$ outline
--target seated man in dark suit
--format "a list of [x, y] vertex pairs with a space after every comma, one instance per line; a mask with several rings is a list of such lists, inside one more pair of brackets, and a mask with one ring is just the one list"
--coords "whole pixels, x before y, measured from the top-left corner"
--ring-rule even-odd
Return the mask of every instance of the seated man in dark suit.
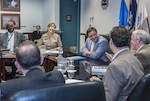
[[22, 72], [25, 77], [13, 79], [0, 84], [0, 88], [2, 97], [5, 98], [18, 91], [34, 88], [34, 87], [49, 86], [57, 83], [64, 84], [65, 82], [64, 78], [61, 72], [58, 71], [54, 72], [47, 73], [47, 74], [41, 71], [40, 66], [43, 62], [43, 58], [40, 54], [40, 51], [36, 44], [31, 41], [26, 41], [22, 43], [21, 43], [17, 50], [16, 51], [16, 59], [15, 64], [18, 70]]
[[36, 29], [32, 34], [32, 41], [36, 42], [39, 38], [40, 39], [42, 34], [40, 30], [41, 28], [39, 24], [38, 26], [37, 24]]

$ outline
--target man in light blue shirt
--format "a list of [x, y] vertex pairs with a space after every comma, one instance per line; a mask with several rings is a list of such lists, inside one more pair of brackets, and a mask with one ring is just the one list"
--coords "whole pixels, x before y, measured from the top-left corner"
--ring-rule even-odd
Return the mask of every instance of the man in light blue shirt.
[[88, 38], [86, 40], [84, 47], [83, 46], [80, 52], [81, 55], [87, 57], [91, 59], [96, 59], [101, 60], [105, 62], [109, 61], [108, 60], [108, 59], [105, 54], [105, 52], [108, 52], [109, 50], [108, 40], [103, 37], [104, 36], [98, 35], [96, 28], [92, 27], [91, 27], [87, 29], [87, 34]]

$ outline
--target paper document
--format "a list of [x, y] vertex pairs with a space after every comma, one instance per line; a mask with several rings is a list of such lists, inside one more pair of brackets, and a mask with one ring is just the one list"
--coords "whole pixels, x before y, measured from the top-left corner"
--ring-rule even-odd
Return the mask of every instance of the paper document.
[[56, 51], [46, 50], [46, 54], [58, 54], [59, 52], [60, 51]]
[[108, 66], [93, 66], [92, 69], [92, 74], [95, 75], [104, 75], [107, 70]]
[[72, 79], [68, 79], [66, 80], [65, 81], [66, 84], [71, 83], [75, 83], [82, 82], [86, 82], [82, 80]]

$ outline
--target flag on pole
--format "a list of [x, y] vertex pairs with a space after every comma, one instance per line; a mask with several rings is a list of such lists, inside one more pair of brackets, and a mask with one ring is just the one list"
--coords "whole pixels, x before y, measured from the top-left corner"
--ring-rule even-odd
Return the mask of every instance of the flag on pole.
[[126, 0], [121, 0], [120, 12], [119, 23], [120, 27], [121, 25], [126, 26], [128, 25], [128, 10], [127, 5], [125, 1]]
[[142, 29], [148, 32], [149, 32], [149, 27], [148, 16], [148, 12], [147, 12], [145, 0], [139, 0], [138, 5], [137, 13], [136, 18], [136, 24], [135, 29]]
[[129, 14], [128, 21], [128, 29], [130, 30], [134, 29], [135, 25], [136, 16], [137, 8], [137, 4], [136, 0], [130, 0]]

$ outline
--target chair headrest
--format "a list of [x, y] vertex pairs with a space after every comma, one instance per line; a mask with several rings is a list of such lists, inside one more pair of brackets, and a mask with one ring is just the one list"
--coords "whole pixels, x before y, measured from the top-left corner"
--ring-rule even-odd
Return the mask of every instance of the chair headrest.
[[150, 95], [149, 97], [150, 91], [150, 73], [148, 74], [143, 76], [139, 82], [135, 87], [128, 97], [127, 101], [150, 101]]
[[67, 84], [53, 87], [37, 89], [31, 90], [27, 90], [21, 91], [17, 93], [16, 93], [12, 96], [11, 96], [9, 100], [12, 101], [23, 101], [21, 100], [26, 99], [26, 101], [105, 101], [105, 96], [103, 84], [102, 82], [83, 82], [81, 83]]

